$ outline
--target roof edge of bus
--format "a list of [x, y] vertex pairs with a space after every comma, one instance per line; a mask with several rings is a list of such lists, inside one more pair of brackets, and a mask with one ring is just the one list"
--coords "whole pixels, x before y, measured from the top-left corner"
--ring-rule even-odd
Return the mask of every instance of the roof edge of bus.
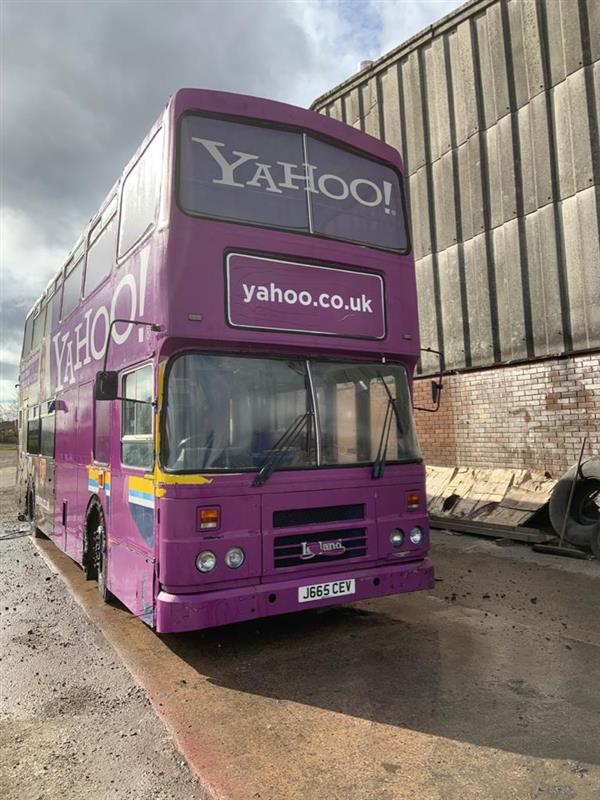
[[306, 128], [344, 140], [359, 149], [374, 147], [380, 151], [384, 159], [393, 162], [400, 163], [401, 171], [404, 175], [404, 163], [398, 150], [383, 140], [357, 128], [308, 108], [281, 101], [255, 95], [201, 88], [183, 87], [174, 92], [169, 101], [168, 107], [174, 114], [181, 105], [192, 106], [196, 103], [210, 106], [206, 110], [210, 112], [213, 105], [220, 105], [224, 101], [230, 109], [229, 113], [242, 116], [244, 111], [243, 104], [246, 100], [260, 107], [261, 115], [269, 116], [268, 111], [275, 112], [275, 118], [287, 114], [299, 114], [306, 115], [304, 124]]

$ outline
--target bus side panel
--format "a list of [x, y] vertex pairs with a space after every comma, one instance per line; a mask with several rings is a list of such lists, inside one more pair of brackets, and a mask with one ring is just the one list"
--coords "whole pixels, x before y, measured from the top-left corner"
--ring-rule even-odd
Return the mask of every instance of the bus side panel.
[[36, 507], [36, 525], [42, 532], [48, 536], [52, 536], [54, 529], [54, 514], [55, 508], [54, 487], [55, 467], [54, 460], [48, 457], [39, 456], [35, 465], [35, 483], [36, 491], [35, 495]]
[[77, 387], [63, 392], [57, 403], [55, 444], [56, 468], [55, 478], [56, 482], [56, 495], [54, 541], [61, 549], [66, 550], [67, 532], [76, 524], [75, 515], [77, 496], [77, 466], [75, 460], [75, 442], [77, 430]]

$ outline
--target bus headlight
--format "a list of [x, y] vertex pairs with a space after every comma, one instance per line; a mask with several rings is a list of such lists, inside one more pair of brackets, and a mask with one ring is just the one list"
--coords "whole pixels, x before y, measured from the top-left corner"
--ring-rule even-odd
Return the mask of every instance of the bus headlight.
[[234, 547], [227, 551], [225, 558], [225, 562], [229, 568], [234, 569], [240, 568], [244, 564], [245, 560], [245, 554], [243, 549], [238, 547]]
[[400, 528], [396, 528], [391, 531], [390, 537], [390, 543], [395, 547], [399, 547], [403, 545], [404, 541], [404, 533]]
[[419, 526], [415, 526], [417, 527], [412, 528], [410, 532], [410, 541], [416, 545], [420, 545], [423, 541], [424, 536], [423, 531]]
[[207, 550], [200, 553], [196, 559], [196, 568], [203, 573], [210, 573], [216, 566], [217, 560], [215, 554], [211, 551]]

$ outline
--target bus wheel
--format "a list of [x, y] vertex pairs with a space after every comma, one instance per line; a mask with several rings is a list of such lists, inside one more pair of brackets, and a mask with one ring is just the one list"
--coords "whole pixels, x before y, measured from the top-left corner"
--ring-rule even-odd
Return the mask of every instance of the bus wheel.
[[107, 586], [107, 550], [106, 531], [103, 512], [100, 509], [98, 524], [96, 530], [94, 539], [95, 543], [95, 562], [97, 585], [101, 597], [104, 602], [109, 602], [111, 596]]
[[106, 584], [107, 568], [107, 555], [106, 528], [104, 516], [102, 509], [98, 503], [93, 502], [88, 510], [86, 521], [83, 560], [83, 570], [87, 580], [97, 580], [98, 590], [102, 598], [106, 602], [110, 601], [111, 595]]

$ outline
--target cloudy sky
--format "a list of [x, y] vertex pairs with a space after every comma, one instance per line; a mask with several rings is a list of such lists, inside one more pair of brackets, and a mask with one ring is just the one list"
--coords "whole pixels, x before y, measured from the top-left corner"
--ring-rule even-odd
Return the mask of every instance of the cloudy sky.
[[1, 101], [0, 228], [0, 404], [13, 399], [25, 314], [50, 279], [172, 93], [182, 86], [211, 88], [263, 96], [305, 106], [356, 71], [359, 60], [378, 57], [461, 4], [456, 0], [64, 0], [0, 0]]

